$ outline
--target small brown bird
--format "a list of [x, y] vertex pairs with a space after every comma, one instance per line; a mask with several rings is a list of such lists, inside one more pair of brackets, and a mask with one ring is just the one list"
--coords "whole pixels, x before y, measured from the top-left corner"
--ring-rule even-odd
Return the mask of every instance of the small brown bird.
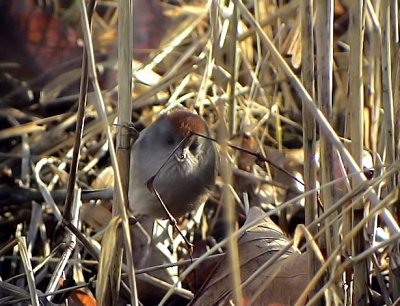
[[167, 214], [155, 194], [148, 189], [146, 185], [147, 181], [155, 175], [153, 185], [168, 209], [175, 218], [179, 217], [198, 207], [206, 198], [209, 190], [215, 183], [217, 172], [217, 154], [213, 141], [197, 135], [186, 136], [193, 132], [209, 136], [209, 129], [205, 121], [197, 115], [185, 110], [175, 110], [160, 116], [157, 120], [142, 131], [131, 150], [130, 184], [129, 189], [129, 198], [130, 208], [135, 215], [143, 215], [155, 218], [166, 218]]

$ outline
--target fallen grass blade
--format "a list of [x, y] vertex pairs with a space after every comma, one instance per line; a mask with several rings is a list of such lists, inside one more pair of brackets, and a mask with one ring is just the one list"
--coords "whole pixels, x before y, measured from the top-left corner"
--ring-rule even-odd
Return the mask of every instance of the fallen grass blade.
[[111, 265], [113, 261], [113, 257], [115, 256], [116, 240], [117, 242], [116, 236], [118, 233], [118, 228], [122, 221], [120, 217], [114, 217], [108, 225], [103, 237], [102, 242], [102, 249], [99, 262], [98, 277], [96, 288], [96, 297], [98, 305], [104, 305], [104, 300], [107, 289], [109, 276], [111, 275]]

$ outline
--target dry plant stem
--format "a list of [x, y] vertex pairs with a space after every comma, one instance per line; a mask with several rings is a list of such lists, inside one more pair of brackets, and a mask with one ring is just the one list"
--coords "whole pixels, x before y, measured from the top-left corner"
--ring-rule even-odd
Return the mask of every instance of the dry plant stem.
[[171, 295], [174, 294], [181, 297], [189, 300], [193, 299], [193, 294], [191, 291], [181, 288], [177, 288], [170, 284], [148, 274], [144, 273], [144, 274], [137, 275], [138, 280], [145, 282], [162, 290], [171, 292]]
[[220, 46], [221, 42], [220, 41], [221, 27], [219, 23], [220, 17], [220, 8], [219, 1], [215, 0], [212, 0], [211, 3], [209, 12], [210, 16], [210, 24], [211, 28], [210, 37], [212, 44], [212, 53], [214, 56], [215, 61], [216, 65], [219, 65], [222, 59], [221, 53], [220, 50], [221, 50]]
[[[325, 211], [318, 219], [314, 221], [309, 225], [309, 229], [311, 229], [319, 223], [326, 219], [326, 217], [332, 213], [333, 211], [338, 209], [351, 200], [354, 199], [354, 202], [350, 205], [345, 206], [342, 212], [342, 216], [352, 210], [357, 201], [363, 198], [368, 191], [368, 189], [372, 189], [379, 185], [380, 183], [399, 171], [399, 167], [395, 165], [381, 176], [371, 181], [365, 181], [364, 183], [360, 184], [354, 189], [347, 193], [337, 202], [333, 205], [329, 211]], [[377, 208], [373, 211], [377, 212], [380, 208], [389, 206], [388, 204], [393, 203], [396, 198], [394, 190], [391, 196], [387, 196], [385, 200], [379, 204], [379, 208]], [[362, 224], [366, 224], [371, 219], [377, 217], [372, 213], [371, 213], [362, 220]], [[318, 239], [318, 238], [325, 227], [329, 227], [336, 220], [334, 219], [327, 223], [324, 227], [313, 239]], [[342, 245], [346, 245], [346, 243], [350, 243], [352, 238], [357, 234], [352, 230], [350, 238], [345, 241]], [[335, 255], [328, 258], [333, 263], [335, 263], [334, 259]], [[397, 236], [397, 234], [396, 234], [390, 238], [389, 241], [396, 241], [392, 238]], [[319, 290], [319, 296], [321, 296], [324, 289]], [[358, 260], [356, 261], [352, 261], [352, 263], [356, 263], [360, 261]], [[307, 289], [311, 290], [314, 288], [311, 286]], [[329, 282], [333, 281], [332, 275]], [[337, 219], [341, 217], [341, 215], [337, 215]], [[337, 263], [341, 257], [337, 257]], [[318, 277], [321, 277], [320, 270]], [[337, 268], [335, 268], [335, 273], [337, 273]], [[327, 284], [323, 287], [326, 288]], [[317, 280], [314, 282], [317, 283]]]
[[157, 93], [167, 88], [171, 84], [175, 83], [183, 79], [184, 77], [200, 68], [204, 63], [204, 58], [198, 58], [193, 60], [193, 63], [188, 65], [183, 66], [182, 68], [171, 74], [166, 77], [162, 78], [156, 85], [150, 87], [147, 91], [142, 94], [137, 98], [133, 100], [133, 109], [140, 109], [150, 104], [151, 98]]
[[[307, 305], [314, 305], [317, 299], [321, 298], [324, 293], [324, 290], [327, 290], [334, 280], [339, 277], [343, 274], [345, 270], [361, 260], [364, 260], [372, 254], [378, 251], [379, 248], [383, 248], [388, 246], [396, 242], [400, 237], [400, 233], [391, 236], [388, 240], [382, 242], [358, 255], [358, 256], [352, 259], [348, 259], [335, 270], [334, 275], [330, 279], [318, 293], [314, 298], [310, 299]], [[385, 305], [395, 305], [396, 303], [392, 304], [390, 300], [386, 296], [386, 300], [390, 302]]]
[[[22, 138], [28, 134], [26, 133], [45, 131], [45, 127], [39, 125], [41, 121], [47, 122], [45, 121], [47, 120], [38, 120], [34, 123], [32, 122], [24, 124], [19, 124], [17, 121], [16, 123], [13, 119], [15, 126], [14, 126], [7, 128], [3, 128], [0, 132], [0, 139], [6, 139], [15, 136], [21, 136], [23, 142], [29, 140], [27, 139]], [[22, 153], [25, 154], [27, 153], [25, 149], [24, 145], [22, 145]], [[28, 158], [29, 154], [27, 155], [23, 155], [24, 158]]]
[[[115, 172], [115, 176], [119, 178], [116, 181], [115, 191], [119, 193], [121, 198], [123, 198], [123, 194], [120, 177], [119, 170], [116, 166], [118, 163], [116, 156], [114, 147], [113, 140], [110, 129], [108, 125], [108, 120], [103, 99], [98, 80], [96, 70], [95, 63], [92, 40], [91, 41], [90, 28], [88, 22], [85, 4], [85, 2], [81, 0], [80, 5], [82, 16], [83, 30], [87, 55], [88, 53], [89, 65], [90, 79], [93, 86], [96, 97], [97, 98], [96, 109], [106, 131], [106, 135], [109, 147], [112, 164]], [[120, 209], [122, 211], [126, 213], [124, 209]]]
[[[142, 274], [164, 269], [177, 266], [182, 266], [190, 264], [195, 262], [199, 259], [198, 258], [195, 258], [191, 259], [181, 260], [177, 261], [179, 262], [162, 264], [145, 268], [136, 270], [136, 275]], [[209, 260], [213, 260], [221, 258], [224, 254], [216, 254], [208, 257], [206, 261]]]
[[92, 243], [76, 228], [71, 222], [67, 222], [63, 220], [62, 222], [64, 226], [66, 226], [78, 239], [85, 247], [90, 254], [97, 260], [99, 260], [99, 253], [97, 249], [93, 247]]
[[[381, 209], [389, 204], [389, 203], [394, 201], [396, 197], [393, 197], [396, 195], [393, 191], [368, 213], [368, 215], [347, 234], [339, 245], [332, 253], [328, 258], [316, 275], [313, 280], [311, 280], [307, 287], [296, 303], [296, 305], [303, 305], [307, 297], [307, 293], [314, 287], [320, 277], [325, 273], [325, 269], [329, 266], [336, 256], [339, 256], [342, 247], [352, 239], [365, 226], [369, 219], [377, 213]], [[328, 285], [328, 282], [308, 303], [307, 305], [313, 305], [322, 295], [324, 291]], [[400, 237], [400, 232], [394, 234], [390, 237], [386, 243], [390, 243], [393, 242], [397, 243], [398, 237]], [[333, 274], [329, 281], [330, 283], [335, 279]], [[370, 248], [374, 250], [376, 248]], [[358, 260], [363, 259], [362, 257]]]
[[[351, 140], [350, 151], [353, 157], [360, 168], [362, 167], [363, 139], [364, 139], [363, 126], [363, 111], [364, 107], [362, 61], [363, 61], [364, 13], [364, 5], [363, 0], [350, 2], [350, 26], [349, 30], [350, 36], [350, 51], [349, 74], [349, 99], [351, 103], [349, 103], [350, 109], [349, 108], [350, 117], [348, 121], [350, 126], [350, 136]], [[358, 261], [354, 268], [354, 303], [359, 304], [367, 304], [366, 284], [368, 283], [367, 274], [367, 267], [366, 262]], [[351, 228], [361, 222], [364, 216], [364, 202], [362, 199], [353, 204], [352, 214], [353, 220]], [[364, 247], [364, 234], [361, 230], [354, 238], [352, 242], [352, 256], [355, 256], [363, 251]], [[344, 236], [352, 229], [345, 227]], [[353, 188], [357, 185], [357, 181], [352, 179], [352, 184]]]
[[71, 221], [72, 216], [71, 215], [72, 204], [76, 179], [76, 176], [78, 168], [78, 163], [80, 155], [80, 151], [81, 145], [84, 126], [85, 111], [87, 102], [88, 76], [88, 61], [86, 51], [84, 46], [82, 64], [82, 74], [80, 84], [80, 90], [78, 106], [76, 125], [75, 134], [75, 138], [71, 163], [70, 170], [68, 178], [67, 189], [66, 197], [64, 205], [63, 218], [68, 221]]
[[[50, 296], [71, 292], [77, 289], [81, 289], [87, 287], [91, 285], [91, 283], [84, 283], [86, 284], [81, 284], [74, 286], [69, 287], [64, 289], [60, 289], [50, 293], [46, 294], [38, 294], [38, 297], [41, 299]], [[20, 299], [10, 300], [6, 301], [8, 302], [3, 302], [0, 298], [0, 301], [1, 305], [18, 304], [16, 303], [24, 302], [29, 300], [29, 298], [18, 298]]]
[[238, 53], [240, 49], [237, 45], [238, 31], [238, 22], [239, 16], [236, 4], [234, 5], [230, 23], [231, 31], [231, 38], [230, 42], [231, 46], [230, 55], [230, 80], [229, 85], [230, 83], [229, 98], [228, 106], [229, 118], [229, 135], [232, 136], [235, 132], [235, 114], [236, 98], [235, 100], [236, 94], [236, 85], [238, 78]]
[[224, 119], [225, 107], [221, 103], [218, 107], [219, 119], [218, 138], [219, 136], [221, 162], [220, 165], [220, 169], [223, 185], [222, 198], [226, 208], [225, 215], [227, 227], [228, 243], [228, 253], [231, 270], [231, 277], [233, 294], [235, 305], [242, 305], [243, 300], [242, 291], [240, 287], [241, 280], [239, 263], [240, 263], [238, 250], [237, 237], [234, 235], [236, 219], [235, 214], [236, 214], [235, 203], [230, 187], [232, 184], [232, 171], [228, 155], [228, 150], [227, 141], [229, 134], [228, 128], [229, 124], [227, 125]]
[[[301, 16], [301, 40], [302, 44], [301, 46], [302, 80], [305, 88], [309, 93], [311, 97], [314, 97], [314, 50], [313, 27], [313, 9], [312, 0], [305, 0], [300, 2]], [[316, 186], [316, 126], [315, 120], [306, 108], [302, 108], [303, 128], [304, 167], [304, 179], [305, 191], [313, 190]], [[318, 214], [317, 198], [317, 194], [311, 194], [305, 198], [305, 224], [307, 225], [317, 218]], [[309, 280], [313, 277], [318, 270], [319, 264], [315, 255], [310, 246], [308, 249], [309, 258], [308, 262], [309, 268]], [[315, 234], [315, 230], [310, 233]]]
[[5, 296], [1, 298], [0, 299], [1, 306], [2, 305], [14, 304], [15, 299], [16, 300], [20, 300], [29, 301], [30, 299], [29, 293], [27, 292], [23, 289], [15, 285], [10, 284], [6, 282], [0, 282], [0, 290], [4, 296], [5, 295], [9, 293], [9, 296]]
[[[52, 275], [48, 285], [45, 292], [47, 294], [53, 292], [57, 288], [60, 279], [76, 245], [76, 236], [72, 232], [68, 232], [67, 238], [68, 242], [60, 260], [57, 265]], [[79, 217], [80, 199], [81, 189], [74, 190], [73, 205], [70, 212], [71, 224], [76, 228], [78, 224]], [[47, 298], [50, 302], [52, 296], [48, 296]]]
[[[386, 286], [383, 275], [381, 273], [377, 257], [375, 253], [373, 253], [371, 257], [373, 265], [374, 272], [376, 276], [379, 286], [380, 289], [384, 298], [386, 305], [392, 305], [390, 298], [390, 295]], [[394, 236], [390, 237], [393, 238], [393, 237]]]
[[[80, 82], [80, 89], [78, 106], [76, 126], [75, 133], [75, 138], [69, 176], [68, 178], [66, 198], [64, 204], [63, 221], [67, 223], [71, 223], [72, 216], [71, 212], [74, 195], [74, 191], [78, 166], [78, 163], [80, 155], [80, 151], [84, 126], [85, 111], [87, 102], [88, 78], [88, 59], [85, 47], [83, 48], [82, 69], [82, 74]], [[89, 1], [88, 8], [88, 19], [90, 25], [93, 13], [96, 1], [92, 0], [93, 1]]]
[[116, 139], [116, 150], [123, 194], [114, 193], [114, 204], [112, 207], [112, 213], [113, 217], [122, 217], [123, 223], [117, 228], [116, 239], [116, 245], [109, 273], [110, 289], [107, 293], [105, 300], [117, 305], [120, 290], [121, 278], [121, 270], [124, 247], [125, 247], [129, 281], [132, 286], [129, 291], [132, 305], [138, 305], [138, 301], [132, 254], [131, 242], [129, 236], [128, 226], [126, 217], [126, 207], [128, 199], [129, 173], [130, 136], [128, 126], [131, 121], [132, 106], [131, 99], [131, 94], [133, 89], [132, 76], [133, 46], [133, 4], [132, 0], [118, 1], [118, 106], [117, 110], [118, 116], [118, 124], [121, 125], [118, 131]]
[[[331, 126], [322, 113], [315, 105], [312, 99], [299, 80], [279, 53], [269, 38], [268, 38], [254, 18], [248, 10], [240, 0], [232, 0], [237, 3], [242, 15], [253, 25], [262, 42], [271, 53], [274, 58], [281, 69], [283, 69], [293, 87], [303, 100], [304, 106], [308, 109], [319, 125], [322, 133], [327, 135], [329, 139], [339, 152], [349, 168], [350, 174], [354, 174], [359, 184], [367, 180], [366, 179], [362, 171], [355, 162], [351, 155], [343, 145]], [[381, 210], [381, 216], [392, 234], [400, 232], [400, 228], [389, 211], [386, 209]], [[368, 197], [371, 202], [372, 206], [376, 206], [380, 202], [374, 190], [368, 192]]]
[[[45, 257], [44, 259], [42, 258], [39, 259], [34, 257], [31, 257], [31, 262], [40, 262], [33, 269], [34, 274], [38, 272], [43, 266], [50, 262], [59, 262], [59, 258], [52, 258], [60, 249], [64, 249], [65, 247], [65, 243], [61, 243], [54, 248], [51, 254]], [[25, 276], [25, 273], [21, 273], [13, 276], [3, 281], [9, 283], [18, 278]], [[2, 256], [2, 259], [15, 259], [15, 257], [13, 256]], [[72, 261], [74, 260], [70, 260], [70, 262]], [[97, 261], [95, 261], [96, 263], [97, 265]]]
[[379, 121], [380, 113], [380, 97], [381, 89], [380, 91], [381, 77], [380, 57], [381, 48], [374, 48], [374, 46], [380, 46], [381, 42], [381, 30], [378, 19], [372, 5], [370, 0], [365, 1], [366, 7], [366, 21], [367, 29], [370, 28], [372, 29], [366, 32], [370, 36], [371, 44], [370, 51], [365, 55], [372, 54], [368, 60], [370, 67], [370, 80], [368, 85], [369, 94], [368, 105], [371, 113], [370, 118], [371, 118], [370, 139], [370, 146], [369, 148], [376, 152], [377, 150], [377, 138], [373, 135], [378, 135], [380, 120]]
[[[302, 0], [293, 0], [291, 1], [285, 5], [278, 8], [276, 10], [273, 14], [264, 19], [259, 22], [260, 27], [264, 27], [273, 23], [277, 21], [279, 18], [284, 19], [288, 16], [294, 13]], [[255, 30], [251, 27], [249, 27], [249, 30], [242, 34], [238, 37], [238, 40], [241, 41], [249, 37], [254, 34]]]
[[[317, 62], [318, 106], [328, 121], [332, 122], [332, 99], [333, 95], [332, 91], [333, 79], [332, 67], [333, 59], [333, 0], [321, 0], [316, 3], [316, 38]], [[329, 136], [325, 134], [321, 134], [320, 141], [320, 157], [321, 185], [324, 186], [328, 182], [334, 179], [333, 171], [334, 167], [333, 163], [335, 154], [333, 146], [330, 141]], [[338, 224], [334, 223], [332, 227], [326, 227], [325, 237], [321, 237], [320, 243], [326, 250], [328, 257], [338, 243]], [[325, 209], [329, 209], [333, 204], [335, 200], [333, 186], [329, 187], [325, 187], [321, 189], [321, 198]], [[327, 218], [328, 223], [335, 216], [335, 212]]]
[[[390, 7], [391, 0], [383, 0], [381, 4], [382, 43], [382, 50], [381, 54], [382, 58], [382, 92], [385, 127], [385, 164], [391, 164], [395, 162], [395, 146], [394, 139], [395, 134], [394, 129], [394, 116], [392, 83], [391, 60], [391, 40]], [[390, 271], [390, 282], [393, 287], [393, 296], [396, 300], [400, 296], [399, 279]], [[389, 191], [393, 190], [396, 186], [395, 176], [392, 176], [389, 181]], [[391, 261], [396, 261], [395, 256], [397, 256], [394, 251], [391, 255]]]
[[30, 155], [30, 151], [28, 134], [24, 134], [21, 138], [22, 144], [21, 143], [22, 155], [27, 157], [25, 157], [21, 159], [21, 180], [25, 186], [30, 186], [30, 168], [31, 170], [30, 163], [31, 160]]
[[[395, 70], [393, 78], [394, 79], [393, 83], [394, 89], [393, 97], [394, 103], [393, 102], [394, 108], [395, 120], [394, 124], [395, 138], [395, 149], [396, 157], [395, 155], [396, 160], [400, 160], [400, 85], [399, 87], [400, 81], [400, 53], [398, 50], [396, 55], [394, 64]], [[399, 177], [397, 175], [397, 181], [399, 181]], [[399, 216], [399, 212], [397, 212], [397, 216]], [[399, 209], [396, 210], [399, 211]]]
[[[382, 3], [381, 13], [382, 17], [382, 53], [381, 51], [382, 59], [382, 88], [383, 102], [385, 126], [386, 155], [385, 164], [390, 164], [394, 163], [395, 159], [394, 134], [394, 125], [393, 102], [391, 63], [390, 28], [390, 4], [391, 0], [383, 0]], [[390, 191], [395, 187], [394, 177], [390, 181]]]
[[[364, 98], [365, 110], [368, 110], [369, 114], [369, 121], [366, 120], [364, 130], [365, 147], [369, 149], [373, 152], [377, 152], [377, 143], [375, 135], [378, 135], [379, 121], [377, 118], [379, 118], [380, 104], [380, 94], [376, 95], [377, 82], [381, 74], [381, 70], [378, 66], [380, 55], [380, 48], [375, 48], [375, 46], [380, 46], [381, 37], [379, 24], [375, 13], [373, 10], [370, 0], [368, 0], [364, 2], [365, 4], [365, 24], [367, 37], [365, 38], [372, 42], [364, 47], [365, 51], [364, 58], [369, 64], [365, 74], [364, 74], [367, 80], [365, 83], [366, 93], [366, 98]], [[375, 239], [377, 223], [377, 218], [374, 219], [368, 227], [368, 233], [372, 242]], [[374, 155], [378, 158], [378, 153], [374, 153]]]
[[116, 147], [122, 186], [124, 191], [124, 199], [119, 199], [117, 193], [115, 200], [123, 202], [119, 205], [113, 205], [113, 216], [121, 215], [119, 209], [123, 208], [127, 201], [127, 196], [129, 173], [129, 163], [130, 141], [131, 137], [129, 133], [130, 130], [128, 126], [131, 122], [131, 114], [132, 110], [131, 95], [133, 89], [132, 74], [133, 46], [133, 5], [132, 0], [119, 1], [118, 17], [118, 83], [119, 87], [118, 96], [118, 123], [120, 126], [116, 139]]
[[[75, 138], [69, 176], [68, 181], [63, 216], [63, 224], [70, 228], [70, 227], [77, 228], [71, 222], [72, 215], [71, 212], [74, 195], [74, 191], [80, 151], [84, 124], [85, 112], [87, 100], [88, 78], [88, 58], [85, 47], [83, 48], [82, 69], [82, 74], [80, 84], [80, 90], [77, 117], [77, 121], [75, 133]], [[97, 252], [91, 248], [91, 243], [86, 243], [87, 239], [79, 232], [78, 238], [84, 245], [89, 246], [90, 252], [97, 260], [98, 258]], [[96, 1], [91, 0], [88, 5], [88, 18], [90, 24]]]
[[206, 44], [203, 51], [200, 55], [199, 58], [201, 58], [205, 57], [205, 65], [201, 81], [198, 92], [196, 98], [195, 105], [202, 105], [203, 102], [206, 97], [208, 88], [210, 85], [210, 78], [212, 74], [214, 65], [214, 59], [212, 55], [213, 50], [210, 46]]
[[[366, 181], [361, 184], [358, 184], [356, 188], [351, 190], [347, 193], [332, 206], [329, 210], [325, 210], [325, 212], [315, 220], [307, 226], [311, 229], [316, 226], [327, 218], [327, 216], [331, 215], [333, 211], [337, 210], [353, 199], [357, 200], [362, 197], [364, 197], [368, 193], [369, 189], [374, 189], [385, 180], [392, 175], [399, 172], [399, 167], [394, 166], [383, 175], [377, 178], [372, 181]], [[343, 209], [342, 213], [336, 216], [337, 219], [341, 217], [341, 214], [344, 214], [349, 211], [351, 211], [353, 204], [348, 205]], [[314, 238], [317, 238], [322, 232], [318, 232]], [[340, 181], [336, 180], [329, 183], [334, 184]], [[333, 222], [334, 221], [330, 221], [329, 225]]]
[[316, 235], [313, 235], [310, 231], [305, 225], [301, 224], [300, 224], [296, 227], [295, 231], [294, 240], [294, 246], [298, 247], [301, 238], [303, 235], [306, 239], [307, 245], [307, 250], [314, 253], [320, 264], [323, 264], [324, 260], [324, 257], [317, 243], [316, 239]]
[[[76, 125], [75, 134], [75, 138], [69, 176], [68, 179], [66, 196], [64, 205], [63, 218], [63, 222], [67, 223], [71, 223], [73, 214], [72, 209], [75, 192], [76, 175], [78, 170], [78, 161], [79, 161], [84, 125], [85, 112], [87, 101], [88, 77], [88, 60], [85, 48], [83, 48], [82, 73], [80, 83], [80, 89]], [[67, 232], [69, 242], [67, 247], [63, 254], [62, 260], [58, 264], [52, 276], [46, 289], [45, 293], [53, 292], [57, 287], [59, 280], [76, 245], [76, 236], [71, 232]], [[88, 16], [90, 23], [95, 3], [95, 1], [90, 1], [89, 7], [91, 12]], [[77, 220], [70, 225], [77, 226]], [[51, 297], [49, 295], [48, 300], [50, 301]], [[77, 200], [75, 197], [75, 203]]]
[[[159, 81], [156, 85], [150, 87], [149, 90], [142, 94], [136, 99], [134, 99], [133, 108], [138, 109], [142, 108], [148, 104], [152, 97], [172, 84], [180, 81], [192, 72], [197, 70], [196, 65], [203, 64], [205, 58], [198, 58], [193, 60], [191, 64], [184, 66], [181, 65], [185, 63], [184, 58], [181, 58]], [[186, 37], [192, 33], [193, 29], [201, 23], [204, 19], [205, 13], [203, 13], [198, 16], [191, 17], [190, 16], [186, 22], [187, 26], [183, 28], [181, 32], [173, 38], [161, 52], [154, 57], [152, 62], [145, 66], [144, 70], [151, 70], [180, 44]]]
[[[29, 290], [30, 299], [33, 306], [40, 306], [36, 288], [34, 275], [33, 270], [31, 264], [31, 260], [30, 253], [27, 248], [26, 241], [25, 237], [18, 237], [9, 243], [0, 250], [0, 256], [4, 254], [15, 246], [18, 245], [22, 263], [24, 268]], [[8, 283], [2, 282], [2, 286]]]
[[234, 175], [238, 175], [239, 176], [247, 179], [254, 182], [259, 182], [263, 184], [274, 186], [287, 191], [291, 191], [291, 192], [299, 194], [303, 192], [301, 191], [295, 187], [286, 185], [283, 183], [278, 182], [273, 180], [265, 179], [265, 178], [249, 172], [237, 168], [233, 168], [232, 170]]
[[[118, 199], [124, 199], [120, 174], [119, 171], [118, 162], [115, 151], [111, 132], [108, 123], [107, 116], [103, 99], [97, 77], [95, 63], [93, 48], [87, 14], [85, 0], [79, 1], [81, 16], [82, 26], [88, 58], [90, 77], [97, 99], [96, 108], [101, 121], [102, 121], [106, 132], [107, 140], [115, 177], [115, 191], [118, 195]], [[128, 220], [123, 200], [114, 203], [121, 206], [118, 209], [123, 224], [124, 230], [128, 231], [129, 226], [128, 224]], [[131, 290], [134, 290], [135, 285], [131, 276], [129, 277]], [[99, 273], [105, 273], [108, 275], [109, 271], [100, 270]], [[128, 269], [132, 269], [133, 265], [128, 265]], [[129, 275], [133, 275], [133, 271], [129, 271]], [[108, 281], [106, 276], [103, 280]], [[105, 267], [105, 265], [101, 265], [101, 267]], [[130, 247], [129, 245], [125, 247]]]
[[[302, 185], [304, 185], [304, 183], [290, 173], [290, 172], [283, 168], [278, 166], [267, 158], [262, 153], [254, 152], [236, 145], [234, 145], [230, 143], [226, 143], [227, 146], [234, 149], [251, 155], [256, 157], [259, 161], [262, 161], [267, 163], [276, 169], [276, 170], [281, 171], [290, 177], [297, 182]], [[190, 135], [196, 135], [210, 140], [215, 142], [220, 143], [219, 141], [209, 136], [205, 135], [192, 131], [191, 130]], [[274, 183], [270, 184], [281, 188], [284, 187], [278, 184]], [[155, 175], [151, 178], [154, 180]], [[188, 137], [184, 138], [187, 139]]]
[[[24, 203], [28, 201], [36, 201], [38, 202], [43, 200], [43, 196], [39, 190], [31, 188], [21, 188], [17, 190], [19, 192], [18, 197], [11, 195], [10, 199], [15, 205]], [[112, 199], [113, 191], [110, 187], [106, 189], [90, 190], [82, 190], [82, 201], [87, 202], [91, 200], [97, 200], [99, 199], [108, 200]], [[52, 190], [48, 192], [49, 197], [53, 198], [54, 204], [63, 202], [65, 198], [66, 194], [66, 190]], [[6, 188], [3, 189], [4, 193], [8, 192], [16, 191], [11, 189]], [[62, 218], [57, 218], [60, 222]], [[60, 217], [62, 216], [60, 212]]]
[[[390, 36], [391, 46], [393, 46], [391, 49], [391, 64], [393, 65], [397, 64], [395, 62], [396, 56], [396, 47], [399, 41], [399, 28], [398, 11], [399, 7], [398, 5], [398, 1], [390, 1], [390, 27], [391, 31], [390, 32]], [[396, 83], [393, 82], [394, 87]]]
[[115, 238], [116, 233], [118, 233], [118, 228], [122, 221], [120, 217], [113, 217], [110, 221], [104, 234], [102, 240], [102, 248], [98, 266], [99, 271], [97, 276], [96, 293], [96, 300], [99, 305], [107, 305], [107, 302], [111, 304], [114, 300], [105, 300], [109, 297], [107, 295], [109, 290], [110, 282], [109, 283], [110, 270], [112, 266], [114, 257], [114, 248], [115, 250], [117, 240]]
[[46, 203], [53, 209], [53, 212], [56, 217], [58, 221], [62, 221], [63, 219], [62, 215], [51, 194], [50, 193], [49, 189], [47, 187], [41, 179], [40, 175], [40, 171], [41, 169], [44, 165], [52, 163], [55, 160], [48, 158], [43, 158], [37, 162], [35, 166], [34, 173], [35, 171], [35, 178], [39, 188], [41, 194]]
[[20, 237], [15, 240], [18, 244], [21, 257], [26, 275], [32, 305], [34, 306], [38, 306], [40, 305], [37, 293], [34, 276], [30, 260], [30, 254], [27, 249], [25, 237]]
[[71, 222], [64, 219], [63, 218], [50, 192], [46, 186], [43, 182], [40, 177], [40, 170], [44, 165], [52, 162], [53, 159], [43, 158], [36, 164], [35, 171], [35, 175], [36, 181], [39, 187], [40, 192], [46, 203], [52, 208], [55, 215], [58, 221], [68, 228], [79, 240], [86, 248], [91, 255], [96, 259], [100, 258], [98, 252], [88, 240]]
[[[364, 105], [363, 100], [363, 79], [362, 66], [363, 52], [364, 20], [364, 7], [363, 0], [350, 2], [350, 52], [349, 75], [349, 100], [351, 101], [350, 106], [350, 121], [351, 153], [360, 168], [362, 165], [363, 141], [363, 109]], [[360, 203], [359, 208], [363, 208], [362, 202]]]
[[130, 228], [125, 226], [124, 222], [120, 227], [119, 231], [117, 232], [122, 232], [123, 240], [123, 245], [125, 248], [126, 259], [128, 267], [128, 276], [131, 287], [132, 286], [129, 291], [132, 305], [139, 305], [138, 298], [136, 283], [135, 271], [133, 261], [132, 247], [131, 246]]
[[43, 215], [42, 206], [36, 202], [32, 202], [30, 221], [27, 236], [27, 240], [28, 250], [31, 254], [36, 240], [39, 229], [39, 228], [43, 223]]

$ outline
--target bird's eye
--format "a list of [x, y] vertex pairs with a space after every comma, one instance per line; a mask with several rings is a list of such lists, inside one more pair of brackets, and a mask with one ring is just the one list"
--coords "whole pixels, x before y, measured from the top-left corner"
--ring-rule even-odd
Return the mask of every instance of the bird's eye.
[[167, 144], [171, 145], [174, 144], [174, 138], [170, 136], [168, 136], [167, 139]]
[[189, 150], [193, 152], [196, 151], [196, 150], [199, 146], [199, 142], [196, 138], [196, 140], [194, 140], [191, 144], [189, 148]]

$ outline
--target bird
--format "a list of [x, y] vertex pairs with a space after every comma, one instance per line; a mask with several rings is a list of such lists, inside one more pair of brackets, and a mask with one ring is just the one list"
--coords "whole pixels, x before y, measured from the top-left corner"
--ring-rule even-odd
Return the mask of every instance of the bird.
[[[130, 210], [136, 216], [145, 216], [157, 219], [164, 219], [170, 217], [160, 202], [161, 200], [174, 218], [178, 218], [195, 209], [205, 201], [216, 180], [218, 164], [217, 151], [213, 141], [209, 138], [210, 132], [208, 125], [200, 116], [187, 110], [177, 109], [160, 115], [153, 123], [141, 131], [138, 138], [131, 148], [130, 159], [130, 179], [128, 196]], [[160, 200], [156, 195], [158, 193]]]

